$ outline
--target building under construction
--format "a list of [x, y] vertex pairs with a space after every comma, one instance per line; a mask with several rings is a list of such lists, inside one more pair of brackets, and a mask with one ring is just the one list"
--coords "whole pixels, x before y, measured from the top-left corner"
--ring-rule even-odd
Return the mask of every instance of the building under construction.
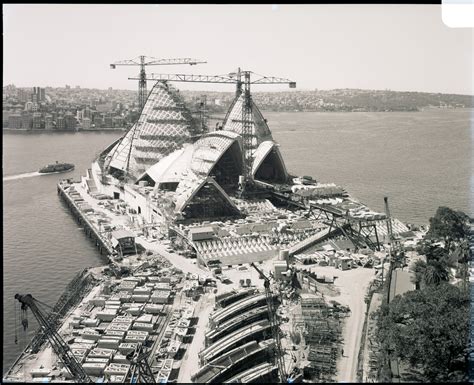
[[[309, 177], [297, 178], [288, 172], [278, 144], [273, 140], [269, 126], [248, 92], [240, 89], [242, 83], [237, 83], [237, 93], [219, 130], [211, 131], [194, 117], [177, 90], [166, 81], [158, 81], [151, 90], [138, 122], [123, 136], [103, 151], [83, 178], [83, 184], [90, 194], [102, 194], [125, 201], [131, 211], [140, 215], [145, 225], [159, 227], [164, 235], [180, 244], [204, 266], [216, 260], [224, 266], [266, 260], [276, 256], [281, 248], [290, 249], [290, 256], [332, 236], [341, 235], [352, 239], [357, 246], [378, 248], [382, 237], [387, 235], [385, 214], [375, 213], [349, 196], [343, 189], [333, 184], [323, 184]], [[396, 223], [393, 228], [406, 232], [406, 226]]]
[[[373, 212], [350, 196], [339, 186], [293, 175], [288, 170], [267, 122], [250, 95], [250, 71], [234, 77], [176, 75], [157, 81], [149, 94], [138, 121], [127, 133], [106, 148], [94, 161], [79, 183], [68, 180], [59, 183], [58, 191], [101, 249], [108, 251], [113, 287], [96, 287], [67, 325], [71, 337], [75, 338], [73, 354], [64, 341], [56, 345], [60, 358], [74, 377], [74, 367], [89, 380], [120, 382], [176, 381], [175, 372], [188, 361], [200, 361], [189, 379], [195, 382], [221, 382], [294, 381], [285, 368], [293, 355], [285, 351], [293, 346], [286, 340], [280, 341], [279, 317], [283, 297], [255, 263], [276, 259], [274, 279], [289, 283], [289, 259], [326, 241], [344, 238], [355, 248], [379, 250], [382, 241], [408, 229], [404, 225], [382, 213]], [[341, 326], [333, 316], [334, 312], [314, 299], [302, 298], [301, 311], [292, 324], [302, 325], [301, 333], [310, 349], [308, 356], [310, 376], [318, 380], [331, 380], [334, 374]], [[236, 95], [221, 125], [214, 131], [209, 130], [202, 114], [198, 120], [169, 80], [231, 83], [237, 86]], [[241, 279], [240, 290], [226, 290], [222, 269], [251, 264], [264, 280], [264, 290]], [[206, 329], [201, 346], [196, 342], [192, 324], [200, 315], [195, 309], [202, 295], [215, 299], [215, 309], [200, 327]], [[59, 342], [59, 318], [42, 324]], [[343, 269], [350, 264], [345, 255], [338, 256], [328, 251], [326, 259], [340, 258], [333, 263]], [[294, 83], [283, 79], [263, 77], [253, 84]], [[141, 272], [144, 262], [152, 253], [159, 263]], [[179, 257], [181, 266], [164, 274], [164, 259], [171, 265]], [[29, 296], [19, 296], [23, 306], [34, 310], [35, 302]], [[197, 348], [198, 356], [183, 358], [179, 351]], [[9, 380], [21, 380], [19, 365], [15, 365]], [[145, 243], [148, 254], [138, 253], [140, 243]], [[150, 359], [143, 356], [142, 348], [153, 353]], [[65, 362], [72, 353], [72, 367]], [[119, 277], [126, 270], [129, 277]], [[189, 260], [198, 259], [195, 265]]]

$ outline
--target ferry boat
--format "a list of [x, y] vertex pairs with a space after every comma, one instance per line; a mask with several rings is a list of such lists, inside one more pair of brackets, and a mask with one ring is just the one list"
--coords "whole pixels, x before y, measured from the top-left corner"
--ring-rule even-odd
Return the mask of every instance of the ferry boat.
[[70, 171], [74, 169], [74, 164], [66, 163], [59, 163], [57, 160], [56, 163], [47, 165], [41, 168], [38, 172], [41, 173], [57, 173]]

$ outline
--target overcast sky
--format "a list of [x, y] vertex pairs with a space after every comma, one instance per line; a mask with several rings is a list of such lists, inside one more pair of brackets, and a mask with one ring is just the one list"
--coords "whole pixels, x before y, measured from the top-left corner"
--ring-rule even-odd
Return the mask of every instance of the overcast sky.
[[[440, 5], [234, 5], [37, 5], [11, 4], [3, 6], [4, 68], [4, 85], [12, 83], [21, 87], [78, 85], [82, 87], [136, 89], [137, 83], [126, 79], [138, 73], [138, 67], [119, 67], [112, 71], [108, 65], [116, 60], [129, 59], [142, 55], [164, 58], [189, 57], [204, 60], [209, 63], [193, 66], [148, 66], [147, 72], [170, 73], [223, 74], [234, 71], [238, 67], [264, 75], [289, 78], [297, 82], [297, 90], [345, 88], [382, 89], [468, 94], [473, 94], [473, 29], [450, 29], [442, 23]], [[233, 85], [175, 84], [181, 89], [233, 91]], [[284, 85], [254, 86], [254, 91], [287, 90]]]

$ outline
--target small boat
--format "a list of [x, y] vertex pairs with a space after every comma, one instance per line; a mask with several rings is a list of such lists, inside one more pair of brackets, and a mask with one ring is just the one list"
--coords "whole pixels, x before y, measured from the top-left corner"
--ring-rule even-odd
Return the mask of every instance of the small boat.
[[74, 164], [66, 163], [59, 163], [57, 160], [56, 163], [47, 165], [41, 168], [38, 172], [41, 173], [57, 173], [70, 171], [74, 169]]

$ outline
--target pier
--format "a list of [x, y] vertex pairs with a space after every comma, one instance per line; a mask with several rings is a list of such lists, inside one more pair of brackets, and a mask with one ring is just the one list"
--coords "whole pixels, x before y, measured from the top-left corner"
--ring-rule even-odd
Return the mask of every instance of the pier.
[[[103, 233], [99, 231], [87, 217], [85, 212], [70, 194], [69, 189], [74, 183], [69, 179], [61, 180], [57, 185], [57, 192], [66, 204], [77, 221], [83, 228], [86, 235], [94, 241], [101, 255], [106, 255], [112, 264], [114, 261], [113, 257], [117, 254], [109, 240], [105, 237]], [[77, 195], [80, 200], [80, 196], [78, 193]]]

